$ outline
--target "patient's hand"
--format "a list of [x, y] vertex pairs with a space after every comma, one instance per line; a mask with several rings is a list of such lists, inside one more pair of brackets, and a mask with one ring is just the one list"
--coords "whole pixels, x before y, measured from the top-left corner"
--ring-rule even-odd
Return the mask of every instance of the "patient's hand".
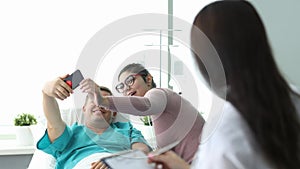
[[108, 169], [108, 168], [103, 162], [99, 161], [95, 162], [94, 161], [91, 165], [91, 169]]
[[63, 79], [68, 76], [67, 75], [60, 77], [59, 77], [51, 81], [46, 82], [42, 90], [42, 92], [46, 95], [50, 97], [56, 98], [62, 100], [63, 100], [70, 96], [70, 93], [73, 93], [73, 91], [63, 80]]
[[147, 154], [151, 151], [147, 145], [143, 143], [137, 142], [135, 143], [133, 143], [132, 146], [132, 150], [136, 150], [137, 149], [142, 151], [146, 154]]

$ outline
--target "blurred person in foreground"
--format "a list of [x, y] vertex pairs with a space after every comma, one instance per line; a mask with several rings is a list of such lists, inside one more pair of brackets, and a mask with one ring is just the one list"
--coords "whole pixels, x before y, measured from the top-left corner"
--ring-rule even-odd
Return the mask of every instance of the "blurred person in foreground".
[[[268, 169], [272, 168], [281, 169], [298, 169], [300, 165], [300, 99], [299, 94], [292, 89], [287, 81], [280, 72], [275, 62], [263, 23], [257, 12], [251, 3], [243, 0], [236, 0], [234, 1], [217, 1], [209, 4], [200, 11], [195, 18], [193, 24], [194, 26], [191, 31], [191, 47], [196, 50], [202, 48], [198, 39], [195, 39], [196, 29], [200, 29], [208, 38], [216, 50], [222, 63], [225, 74], [227, 85], [227, 90], [225, 104], [222, 112], [218, 112], [223, 115], [217, 124], [210, 138], [200, 144], [191, 166], [172, 151], [170, 151], [158, 156], [149, 156], [149, 163], [163, 164], [163, 168], [180, 169], [188, 168], [219, 169], [230, 169], [234, 168], [243, 169]], [[202, 57], [210, 57], [208, 56], [199, 56], [195, 53], [193, 53], [197, 64], [200, 71], [210, 85], [209, 77]], [[213, 93], [218, 95], [217, 89]], [[207, 120], [205, 126], [211, 122]], [[204, 127], [203, 132], [207, 129]]]

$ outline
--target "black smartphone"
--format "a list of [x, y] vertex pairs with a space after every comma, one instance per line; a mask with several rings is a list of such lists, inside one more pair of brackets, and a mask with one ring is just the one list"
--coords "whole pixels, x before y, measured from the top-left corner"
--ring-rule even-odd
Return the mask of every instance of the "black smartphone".
[[78, 69], [72, 73], [72, 74], [68, 76], [63, 80], [74, 90], [77, 86], [78, 88], [79, 84], [84, 78], [80, 70]]

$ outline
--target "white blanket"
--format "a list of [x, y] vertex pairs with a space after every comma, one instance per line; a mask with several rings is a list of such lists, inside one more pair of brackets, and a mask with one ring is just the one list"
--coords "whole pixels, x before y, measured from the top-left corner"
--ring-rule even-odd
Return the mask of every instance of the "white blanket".
[[86, 157], [76, 164], [76, 166], [72, 169], [90, 169], [91, 167], [91, 163], [98, 161], [102, 158], [108, 156], [112, 154], [108, 153], [96, 153], [94, 154], [93, 154], [89, 156]]

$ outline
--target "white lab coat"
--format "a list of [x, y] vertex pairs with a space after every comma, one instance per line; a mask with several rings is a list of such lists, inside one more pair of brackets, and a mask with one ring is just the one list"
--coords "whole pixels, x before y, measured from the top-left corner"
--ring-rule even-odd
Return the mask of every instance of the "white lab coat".
[[[264, 158], [259, 148], [252, 135], [248, 126], [245, 121], [240, 115], [237, 110], [232, 104], [221, 99], [217, 98], [219, 101], [223, 101], [223, 104], [218, 104], [222, 106], [222, 113], [215, 112], [215, 116], [212, 111], [212, 118], [207, 120], [207, 124], [205, 124], [203, 131], [202, 140], [194, 159], [191, 168], [196, 169], [269, 169], [273, 168], [269, 162]], [[293, 96], [292, 97], [299, 115], [300, 118], [300, 99]]]

